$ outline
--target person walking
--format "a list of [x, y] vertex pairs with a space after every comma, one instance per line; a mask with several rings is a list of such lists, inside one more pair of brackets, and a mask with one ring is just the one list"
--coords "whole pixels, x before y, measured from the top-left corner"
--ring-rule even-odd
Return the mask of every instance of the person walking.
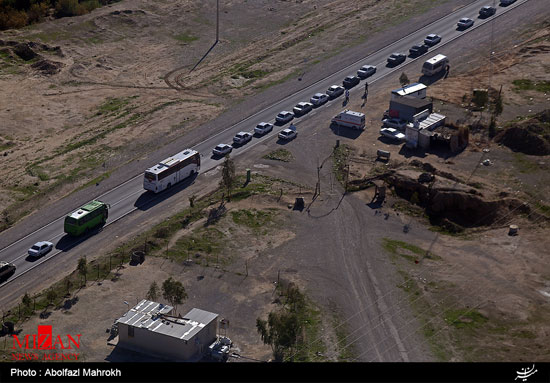
[[347, 104], [349, 101], [349, 89], [346, 89], [345, 94], [345, 103]]
[[368, 95], [368, 82], [365, 82], [365, 88], [363, 98], [364, 99], [366, 100]]

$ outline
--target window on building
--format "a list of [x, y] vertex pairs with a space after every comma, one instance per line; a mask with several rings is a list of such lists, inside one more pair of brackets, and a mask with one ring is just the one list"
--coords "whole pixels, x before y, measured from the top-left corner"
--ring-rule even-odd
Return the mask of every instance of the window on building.
[[132, 338], [133, 336], [134, 338], [134, 328], [132, 326], [128, 326], [128, 337]]

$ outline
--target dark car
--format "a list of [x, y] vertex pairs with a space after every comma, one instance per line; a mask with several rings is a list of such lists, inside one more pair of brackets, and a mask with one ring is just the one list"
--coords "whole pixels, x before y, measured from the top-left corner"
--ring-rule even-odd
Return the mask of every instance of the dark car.
[[2, 261], [0, 261], [0, 281], [8, 278], [15, 273], [16, 267], [14, 264]]
[[420, 44], [416, 45], [413, 45], [409, 50], [410, 55], [413, 56], [419, 56], [426, 53], [428, 50], [428, 46], [424, 44]]
[[343, 81], [343, 86], [348, 89], [353, 87], [360, 83], [360, 78], [356, 76], [347, 76]]
[[393, 53], [388, 57], [387, 62], [388, 64], [394, 66], [403, 63], [406, 59], [406, 55], [402, 53]]
[[500, 0], [500, 5], [503, 6], [507, 6], [512, 4], [517, 0]]
[[495, 14], [497, 9], [491, 6], [485, 6], [481, 8], [479, 12], [479, 16], [485, 18], [485, 17], [489, 17]]

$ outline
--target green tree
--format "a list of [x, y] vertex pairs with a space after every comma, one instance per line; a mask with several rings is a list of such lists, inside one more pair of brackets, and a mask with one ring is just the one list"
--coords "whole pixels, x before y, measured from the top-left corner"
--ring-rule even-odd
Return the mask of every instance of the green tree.
[[149, 290], [147, 293], [146, 297], [148, 300], [155, 301], [157, 300], [159, 293], [159, 289], [157, 283], [154, 281], [153, 281], [150, 286]]
[[227, 190], [227, 198], [229, 202], [230, 196], [232, 188], [234, 185], [236, 180], [235, 173], [235, 166], [233, 160], [227, 155], [223, 164], [222, 169], [222, 178], [220, 184], [223, 188]]
[[407, 75], [403, 72], [400, 77], [399, 79], [401, 86], [409, 85], [410, 81]]
[[58, 0], [55, 9], [55, 16], [59, 18], [80, 15], [84, 14], [86, 11], [83, 6], [79, 4], [78, 0]]
[[275, 361], [283, 361], [288, 356], [293, 355], [293, 351], [298, 344], [303, 328], [305, 322], [306, 308], [306, 302], [305, 297], [300, 291], [297, 286], [290, 284], [283, 293], [284, 299], [283, 308], [269, 313], [266, 321], [257, 317], [256, 326], [263, 342], [271, 346]]
[[24, 307], [29, 308], [32, 303], [32, 300], [28, 294], [29, 293], [25, 293], [25, 294], [22, 299], [22, 303]]
[[57, 293], [53, 289], [49, 289], [46, 295], [47, 302], [48, 300], [48, 305], [51, 305], [57, 297]]
[[88, 283], [87, 282], [87, 277], [88, 267], [87, 262], [85, 257], [81, 257], [78, 262], [78, 264], [77, 269], [79, 274], [84, 277], [84, 284]]
[[172, 277], [171, 277], [164, 281], [162, 286], [163, 298], [167, 300], [175, 309], [177, 312], [177, 305], [182, 304], [184, 299], [187, 299], [188, 296], [182, 283], [173, 279]]

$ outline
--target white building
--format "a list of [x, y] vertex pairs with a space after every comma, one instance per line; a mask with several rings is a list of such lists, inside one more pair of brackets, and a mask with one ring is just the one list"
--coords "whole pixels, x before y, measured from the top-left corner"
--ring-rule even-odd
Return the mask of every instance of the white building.
[[173, 311], [173, 307], [146, 300], [142, 300], [139, 304], [126, 313], [115, 322], [118, 326], [118, 334], [119, 338], [117, 346], [142, 353], [148, 354], [157, 358], [179, 361], [199, 360], [208, 350], [208, 346], [216, 340], [217, 332], [217, 322], [218, 314], [213, 313], [194, 308], [183, 317], [177, 317], [170, 315]]
[[426, 98], [426, 94], [427, 86], [421, 83], [413, 83], [400, 88], [391, 91], [391, 100], [396, 100], [404, 96], [417, 98], [422, 99]]

